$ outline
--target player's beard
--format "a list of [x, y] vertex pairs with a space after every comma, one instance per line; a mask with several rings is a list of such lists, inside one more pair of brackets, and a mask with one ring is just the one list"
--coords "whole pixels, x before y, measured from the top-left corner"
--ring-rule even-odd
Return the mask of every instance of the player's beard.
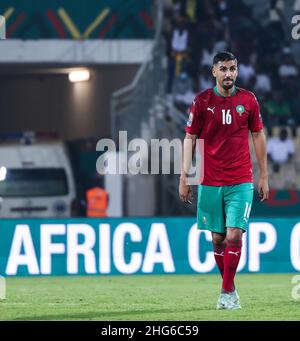
[[227, 84], [225, 84], [223, 83], [227, 80], [224, 80], [222, 85], [220, 86], [222, 86], [224, 90], [228, 90], [232, 88], [233, 87], [235, 83], [234, 80], [230, 79], [231, 83]]

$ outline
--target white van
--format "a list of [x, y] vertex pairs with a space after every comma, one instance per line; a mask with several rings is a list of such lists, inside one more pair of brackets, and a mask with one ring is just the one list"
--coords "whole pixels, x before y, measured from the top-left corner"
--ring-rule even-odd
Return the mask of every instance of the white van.
[[23, 143], [16, 141], [0, 141], [0, 218], [60, 217], [71, 217], [72, 207], [76, 198], [75, 183], [67, 151], [63, 142], [58, 140], [40, 140], [37, 138], [35, 142], [32, 137], [23, 139]]

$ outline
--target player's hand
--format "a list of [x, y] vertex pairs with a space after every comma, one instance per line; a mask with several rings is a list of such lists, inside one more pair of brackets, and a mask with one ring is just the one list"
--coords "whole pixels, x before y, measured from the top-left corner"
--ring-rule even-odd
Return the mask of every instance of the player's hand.
[[179, 196], [182, 202], [187, 202], [191, 203], [191, 201], [193, 198], [193, 194], [190, 186], [187, 182], [187, 179], [184, 177], [180, 177], [179, 190]]
[[268, 177], [260, 177], [258, 183], [258, 191], [260, 199], [261, 202], [269, 199], [269, 192]]

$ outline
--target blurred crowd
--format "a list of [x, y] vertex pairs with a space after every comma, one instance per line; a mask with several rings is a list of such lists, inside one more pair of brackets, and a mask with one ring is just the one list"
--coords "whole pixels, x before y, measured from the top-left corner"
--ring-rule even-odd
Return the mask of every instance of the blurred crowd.
[[[239, 71], [237, 85], [254, 92], [258, 98], [261, 106], [261, 110], [269, 136], [272, 136], [274, 126], [288, 126], [294, 138], [297, 134], [297, 128], [300, 124], [300, 86], [299, 67], [290, 44], [291, 42], [290, 24], [285, 21], [285, 2], [281, 0], [269, 0], [266, 15], [263, 20], [256, 18], [253, 12], [253, 7], [246, 4], [242, 1], [230, 0], [165, 0], [165, 7], [164, 34], [167, 44], [168, 68], [167, 94], [169, 99], [183, 112], [187, 110], [197, 92], [215, 85], [215, 81], [211, 74], [212, 58], [217, 52], [227, 50], [232, 52], [238, 57]], [[295, 0], [294, 5], [295, 14], [300, 10], [300, 0]]]
[[[299, 128], [297, 133], [297, 129], [300, 125], [300, 68], [293, 49], [292, 43], [290, 19], [287, 14], [286, 2], [282, 0], [270, 0], [262, 2], [257, 1], [257, 5], [264, 5], [264, 15], [256, 16], [253, 5], [247, 5], [246, 1], [226, 0], [165, 0], [164, 38], [165, 36], [168, 61], [168, 77], [166, 87], [167, 97], [182, 113], [186, 113], [196, 94], [201, 91], [214, 86], [215, 81], [211, 73], [212, 61], [214, 55], [218, 52], [226, 50], [233, 52], [238, 58], [239, 75], [236, 85], [254, 92], [260, 103], [264, 124], [268, 132], [268, 153], [270, 172], [270, 182], [271, 188], [300, 188], [300, 156], [298, 150], [300, 143]], [[300, 14], [300, 0], [295, 0], [292, 7], [293, 15]], [[254, 160], [254, 172], [257, 167]]]

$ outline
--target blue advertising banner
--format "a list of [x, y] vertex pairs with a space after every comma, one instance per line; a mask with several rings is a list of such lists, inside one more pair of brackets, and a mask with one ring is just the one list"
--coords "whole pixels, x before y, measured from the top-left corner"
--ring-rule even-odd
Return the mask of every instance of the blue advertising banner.
[[254, 196], [253, 201], [252, 211], [252, 215], [256, 217], [260, 216], [265, 217], [298, 217], [300, 210], [300, 191], [293, 189], [270, 189], [269, 196], [269, 200], [263, 202], [262, 203], [257, 195]]
[[[0, 223], [0, 276], [57, 275], [95, 275], [118, 274], [163, 274], [217, 273], [211, 242], [210, 232], [197, 230], [194, 218], [154, 218], [90, 219], [45, 219], [15, 220], [3, 219]], [[252, 219], [243, 240], [243, 250], [238, 270], [243, 273], [252, 272], [272, 273], [281, 272], [293, 272], [300, 271], [300, 217], [298, 218], [288, 218]]]

